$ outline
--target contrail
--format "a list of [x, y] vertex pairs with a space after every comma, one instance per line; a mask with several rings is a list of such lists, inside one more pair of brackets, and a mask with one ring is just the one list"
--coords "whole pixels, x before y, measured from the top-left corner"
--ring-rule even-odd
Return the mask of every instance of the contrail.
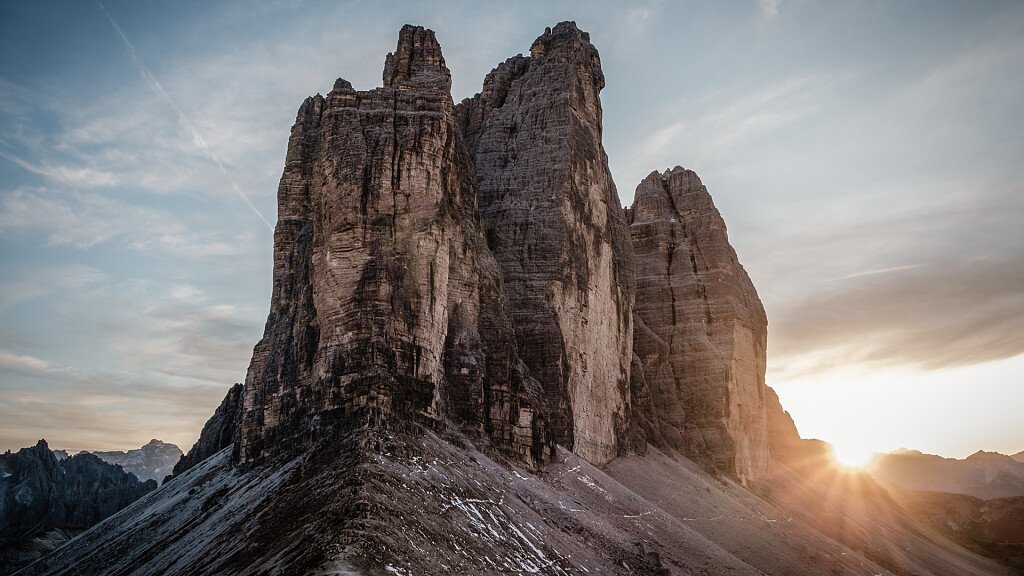
[[134, 47], [120, 27], [101, 3], [97, 1], [97, 4], [123, 41], [129, 56], [151, 88], [155, 92], [177, 113], [180, 124], [188, 130], [192, 137], [195, 144], [206, 157], [216, 165], [222, 174], [231, 184], [232, 188], [245, 202], [248, 206], [266, 225], [273, 233], [274, 227], [255, 206], [230, 175], [221, 160], [212, 152], [196, 127], [176, 104], [138, 55]]

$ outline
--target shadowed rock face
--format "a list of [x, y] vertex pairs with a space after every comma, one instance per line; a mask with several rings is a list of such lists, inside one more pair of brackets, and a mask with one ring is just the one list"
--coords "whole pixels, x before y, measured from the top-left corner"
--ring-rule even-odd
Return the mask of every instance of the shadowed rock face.
[[187, 453], [173, 466], [173, 475], [178, 475], [191, 468], [225, 448], [236, 442], [240, 424], [241, 412], [242, 384], [237, 383], [229, 389], [227, 394], [212, 416], [204, 426], [199, 439]]
[[45, 440], [40, 440], [35, 446], [24, 448], [15, 453], [7, 452], [0, 455], [0, 575], [10, 574], [56, 547], [75, 534], [118, 512], [145, 494], [157, 488], [157, 482], [151, 479], [144, 482], [118, 465], [106, 462], [96, 455], [85, 452], [62, 458], [50, 450]]
[[477, 191], [472, 166], [457, 129], [450, 93], [450, 75], [432, 31], [408, 25], [401, 30], [397, 51], [386, 58], [383, 88], [358, 92], [342, 79], [327, 96], [309, 97], [299, 109], [279, 189], [278, 225], [275, 232], [273, 300], [263, 340], [256, 346], [244, 387], [237, 459], [243, 463], [260, 459], [283, 446], [330, 434], [343, 422], [394, 426], [419, 425], [440, 430], [452, 422], [472, 436], [489, 439], [497, 448], [532, 464], [542, 461], [550, 449], [539, 404], [539, 388], [520, 364], [498, 267], [487, 247], [476, 210]]
[[728, 241], [725, 224], [696, 173], [678, 167], [662, 174], [652, 173], [638, 186], [632, 208], [627, 211], [637, 266], [634, 349], [643, 371], [643, 383], [633, 385], [640, 398], [637, 416], [653, 444], [677, 449], [711, 469], [737, 476], [743, 483], [763, 477], [768, 471], [770, 456], [765, 379], [767, 317], [755, 290]]
[[547, 406], [553, 411], [555, 440], [592, 462], [601, 463], [613, 458], [623, 446], [629, 409], [629, 382], [632, 340], [633, 266], [628, 233], [601, 142], [602, 112], [598, 93], [605, 86], [598, 51], [573, 22], [564, 22], [548, 30], [533, 43], [529, 57], [516, 56], [499, 65], [486, 77], [481, 93], [458, 104], [459, 122], [476, 169], [480, 212], [486, 226], [487, 238], [504, 275], [520, 353], [529, 370], [543, 385]]

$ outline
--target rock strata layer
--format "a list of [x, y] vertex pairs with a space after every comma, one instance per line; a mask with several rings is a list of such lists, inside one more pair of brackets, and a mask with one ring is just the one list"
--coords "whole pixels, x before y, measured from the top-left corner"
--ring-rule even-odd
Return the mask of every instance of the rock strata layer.
[[599, 94], [605, 83], [598, 53], [588, 35], [570, 21], [548, 29], [533, 44], [528, 57], [516, 56], [499, 65], [487, 75], [481, 93], [458, 104], [459, 123], [477, 172], [480, 212], [486, 227], [487, 239], [504, 275], [520, 353], [531, 372], [543, 386], [556, 440], [592, 462], [603, 463], [614, 457], [622, 448], [629, 418], [629, 383], [632, 348], [633, 265], [628, 232], [602, 144], [602, 112]]
[[770, 453], [765, 381], [767, 321], [764, 309], [749, 278], [728, 241], [725, 225], [707, 190], [694, 172], [677, 167], [664, 173], [652, 173], [637, 187], [634, 202], [627, 212], [637, 267], [634, 348], [643, 373], [634, 380], [634, 394], [639, 395], [637, 417], [652, 444], [676, 449], [711, 469], [738, 477], [744, 483], [765, 477], [769, 469]]
[[351, 425], [421, 426], [441, 431], [451, 424], [530, 464], [542, 462], [550, 450], [538, 386], [521, 364], [498, 265], [488, 249], [477, 211], [477, 191], [472, 164], [456, 127], [449, 72], [432, 30], [407, 25], [401, 30], [397, 50], [386, 58], [382, 88], [359, 92], [339, 78], [330, 94], [308, 98], [300, 108], [292, 131], [278, 195], [278, 223], [275, 233], [273, 298], [263, 340], [256, 346], [244, 387], [237, 458], [241, 462], [257, 461], [284, 446], [303, 443]]

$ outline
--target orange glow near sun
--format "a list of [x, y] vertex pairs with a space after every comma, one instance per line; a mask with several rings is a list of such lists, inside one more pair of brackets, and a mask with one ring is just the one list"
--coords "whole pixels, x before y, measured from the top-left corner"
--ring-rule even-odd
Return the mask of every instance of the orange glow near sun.
[[860, 468], [866, 465], [870, 460], [873, 454], [871, 449], [862, 447], [843, 445], [833, 445], [833, 456], [836, 462], [841, 465], [848, 468]]

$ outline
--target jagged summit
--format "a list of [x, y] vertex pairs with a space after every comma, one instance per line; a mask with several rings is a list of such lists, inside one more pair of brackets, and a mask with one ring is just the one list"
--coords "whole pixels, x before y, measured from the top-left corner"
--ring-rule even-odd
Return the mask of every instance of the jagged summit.
[[[559, 23], [553, 28], [548, 27], [543, 34], [534, 41], [530, 49], [530, 57], [536, 60], [540, 60], [560, 50], [565, 50], [571, 52], [580, 52], [586, 55], [591, 61], [591, 76], [598, 91], [604, 88], [605, 81], [597, 49], [591, 44], [589, 33], [580, 30], [574, 21], [564, 21]], [[556, 58], [560, 56], [553, 54]]]
[[387, 55], [383, 73], [383, 87], [388, 88], [442, 88], [450, 90], [451, 84], [451, 75], [445, 64], [440, 45], [436, 40], [434, 32], [421, 26], [406, 25], [400, 30], [398, 45], [396, 51]]

